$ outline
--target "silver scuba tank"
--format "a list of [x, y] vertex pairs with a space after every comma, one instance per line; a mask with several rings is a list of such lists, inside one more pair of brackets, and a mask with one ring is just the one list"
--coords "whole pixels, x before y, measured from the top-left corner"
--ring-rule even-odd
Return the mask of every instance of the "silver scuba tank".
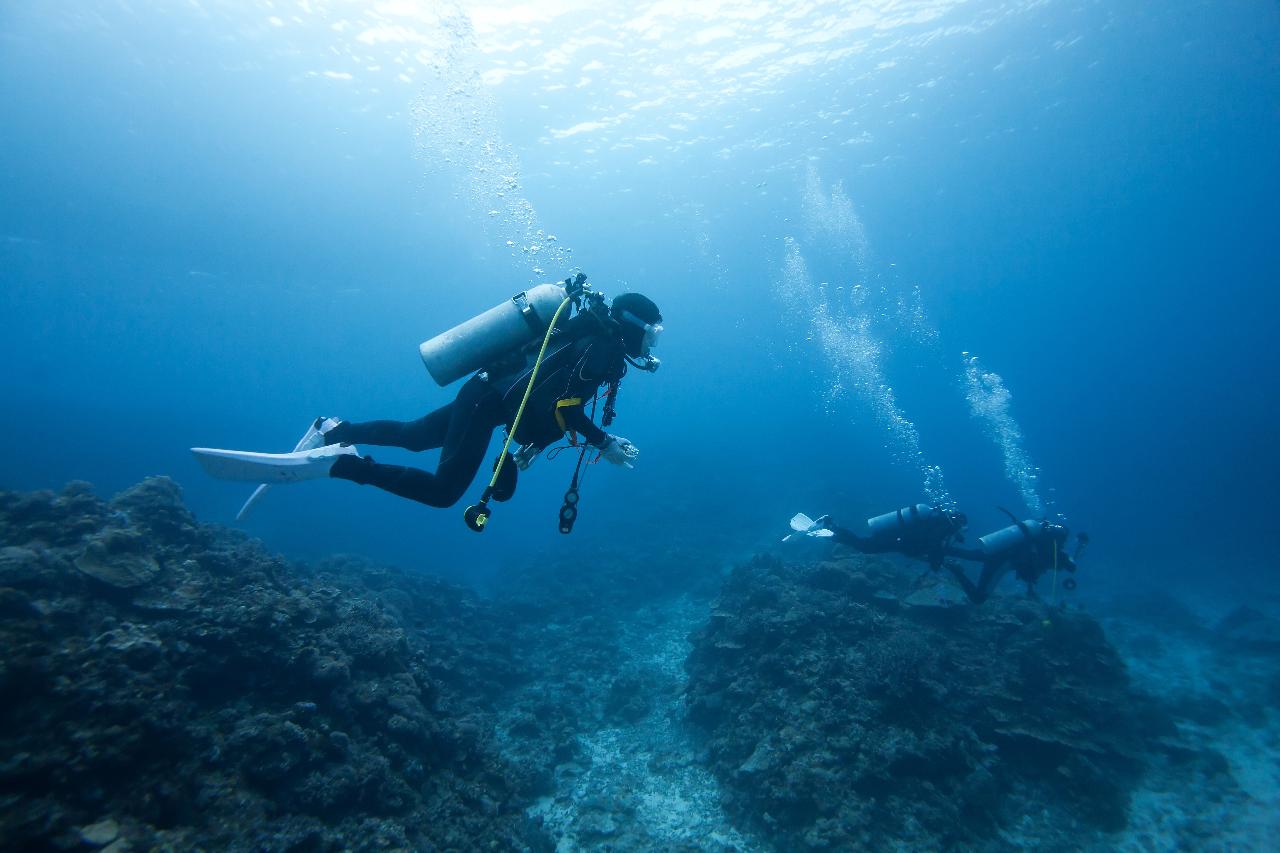
[[558, 284], [542, 284], [514, 296], [510, 299], [422, 343], [419, 348], [422, 359], [433, 379], [441, 386], [445, 386], [469, 374], [487, 367], [509, 354], [544, 336], [557, 310], [567, 296], [565, 286]]
[[1018, 525], [1011, 525], [978, 538], [985, 556], [993, 556], [1007, 551], [1037, 536], [1041, 527], [1041, 522], [1036, 520], [1028, 519], [1022, 522], [1032, 537], [1028, 537]]
[[933, 508], [925, 504], [921, 503], [867, 519], [867, 524], [872, 537], [878, 539], [896, 538], [925, 520], [932, 514]]

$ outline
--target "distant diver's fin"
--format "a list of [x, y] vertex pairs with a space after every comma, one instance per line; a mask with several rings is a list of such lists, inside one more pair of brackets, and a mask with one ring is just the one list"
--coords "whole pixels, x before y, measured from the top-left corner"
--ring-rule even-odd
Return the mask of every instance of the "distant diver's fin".
[[274, 485], [328, 477], [330, 469], [338, 458], [345, 455], [358, 455], [356, 448], [349, 445], [330, 445], [314, 449], [278, 454], [210, 448], [192, 448], [193, 453], [207, 473], [218, 479], [248, 482], [263, 482]]
[[799, 532], [804, 532], [812, 528], [815, 521], [803, 513], [797, 513], [790, 521], [790, 525], [793, 530]]
[[[310, 449], [321, 446], [323, 433], [340, 422], [335, 418], [322, 418], [314, 420], [293, 448], [294, 452]], [[248, 498], [236, 515], [236, 521], [243, 521], [251, 510], [270, 488], [270, 483], [261, 483]]]
[[824, 516], [817, 520], [813, 520], [803, 513], [797, 513], [790, 521], [790, 525], [794, 533], [786, 535], [782, 541], [789, 541], [797, 533], [801, 533], [807, 536], [819, 538], [834, 536], [834, 532], [822, 526], [828, 517]]

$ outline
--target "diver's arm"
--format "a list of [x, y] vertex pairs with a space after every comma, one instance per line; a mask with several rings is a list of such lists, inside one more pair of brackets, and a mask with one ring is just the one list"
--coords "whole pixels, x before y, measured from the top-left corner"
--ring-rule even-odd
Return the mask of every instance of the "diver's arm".
[[986, 597], [969, 579], [958, 565], [948, 562], [944, 562], [944, 566], [948, 569], [955, 579], [959, 584], [972, 604], [978, 605], [982, 603]]
[[944, 548], [943, 552], [947, 557], [951, 557], [978, 562], [981, 562], [986, 558], [981, 548], [964, 548], [953, 545], [949, 545]]
[[589, 418], [585, 411], [585, 404], [594, 398], [602, 384], [620, 379], [625, 366], [616, 342], [599, 336], [587, 343], [570, 379], [565, 398], [579, 398], [579, 404], [559, 407], [558, 411], [562, 417], [566, 428], [583, 435], [589, 444], [601, 449], [607, 442], [608, 435]]
[[558, 409], [566, 428], [583, 436], [588, 443], [598, 448], [603, 446], [608, 438], [607, 434], [586, 415], [582, 404], [563, 406]]
[[1011, 567], [1008, 560], [1000, 558], [995, 558], [984, 563], [976, 588], [977, 598], [973, 598], [973, 603], [979, 604], [989, 598], [1001, 580]]

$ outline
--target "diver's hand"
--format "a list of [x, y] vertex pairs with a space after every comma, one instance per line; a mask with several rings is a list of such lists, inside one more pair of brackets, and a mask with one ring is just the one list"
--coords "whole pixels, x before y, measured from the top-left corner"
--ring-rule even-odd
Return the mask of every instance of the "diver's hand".
[[511, 453], [511, 457], [520, 471], [527, 470], [540, 453], [541, 449], [536, 447], [532, 442], [523, 446], [516, 451]]
[[639, 449], [627, 439], [607, 434], [605, 442], [600, 446], [601, 457], [616, 465], [622, 465], [628, 468], [633, 468], [632, 461], [638, 457]]

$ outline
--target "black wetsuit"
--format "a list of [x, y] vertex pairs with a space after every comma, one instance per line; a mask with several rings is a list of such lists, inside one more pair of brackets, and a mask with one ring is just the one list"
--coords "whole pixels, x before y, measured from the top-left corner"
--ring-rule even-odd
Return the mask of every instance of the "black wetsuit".
[[881, 535], [861, 536], [846, 528], [837, 526], [832, 527], [834, 541], [865, 554], [897, 553], [909, 557], [927, 560], [932, 568], [940, 567], [946, 554], [947, 543], [959, 532], [961, 525], [949, 514], [935, 510], [909, 527], [887, 531]]
[[1056, 525], [1047, 526], [1037, 525], [1025, 527], [1026, 535], [1016, 545], [994, 553], [988, 553], [982, 548], [968, 548], [949, 547], [945, 550], [948, 556], [982, 563], [978, 584], [972, 583], [957, 564], [947, 563], [948, 567], [972, 603], [980, 604], [986, 600], [1006, 573], [1012, 569], [1018, 579], [1026, 583], [1028, 592], [1032, 592], [1039, 578], [1056, 567], [1062, 571], [1075, 572], [1076, 562], [1065, 550], [1066, 530]]
[[[531, 362], [510, 370], [495, 369], [496, 377], [482, 371], [463, 384], [454, 401], [414, 421], [343, 422], [326, 433], [327, 442], [396, 447], [417, 451], [440, 448], [442, 452], [435, 472], [375, 462], [371, 457], [341, 456], [334, 464], [329, 476], [377, 487], [397, 495], [435, 507], [450, 507], [463, 496], [481, 467], [494, 430], [513, 422], [532, 370]], [[599, 326], [587, 334], [588, 322], [598, 322], [588, 315], [579, 315], [553, 337], [513, 443], [517, 446], [532, 443], [540, 449], [560, 439], [567, 429], [582, 436], [589, 443], [598, 447], [607, 439], [604, 431], [594, 424], [584, 409], [602, 384], [619, 381], [626, 369], [622, 339]], [[515, 492], [517, 468], [509, 459], [504, 465], [493, 495], [496, 500], [508, 500]]]

